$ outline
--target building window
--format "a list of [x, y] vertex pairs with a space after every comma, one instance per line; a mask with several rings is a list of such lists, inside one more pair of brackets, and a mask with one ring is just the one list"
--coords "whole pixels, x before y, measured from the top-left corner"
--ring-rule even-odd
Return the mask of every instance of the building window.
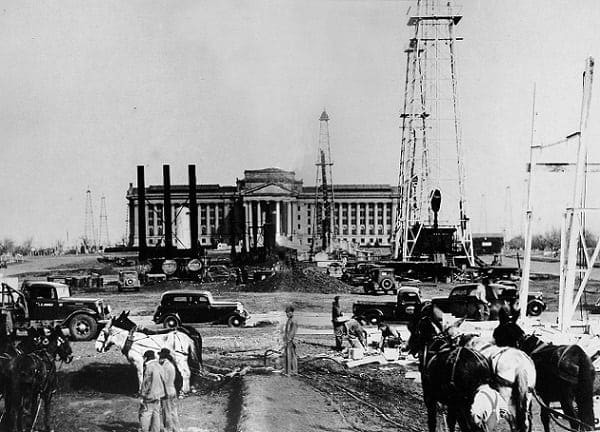
[[148, 239], [148, 244], [151, 245], [154, 243], [153, 239]]
[[308, 227], [307, 230], [307, 232], [310, 236], [311, 232], [311, 227]]
[[298, 205], [297, 208], [298, 211], [302, 210], [301, 209], [300, 205]]
[[149, 236], [153, 236], [154, 235], [154, 231], [153, 227], [150, 227], [148, 228]]
[[161, 225], [159, 225], [157, 229], [157, 235], [162, 236], [163, 234], [163, 226]]
[[297, 226], [299, 231], [301, 228], [301, 224], [298, 224]]
[[206, 226], [202, 226], [201, 229], [201, 235], [206, 235], [207, 231], [207, 230]]
[[297, 216], [297, 220], [301, 220], [301, 216], [299, 213]]
[[364, 244], [365, 242], [365, 238], [361, 238], [360, 241], [361, 244]]

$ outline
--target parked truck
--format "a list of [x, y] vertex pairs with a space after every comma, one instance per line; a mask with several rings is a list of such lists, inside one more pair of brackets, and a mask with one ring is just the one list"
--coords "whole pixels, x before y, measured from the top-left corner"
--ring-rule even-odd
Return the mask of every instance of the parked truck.
[[359, 301], [353, 304], [353, 314], [354, 316], [371, 324], [377, 324], [383, 321], [407, 321], [411, 319], [417, 309], [421, 305], [423, 301], [419, 287], [402, 287], [398, 289], [396, 301], [385, 302]]
[[24, 281], [20, 289], [17, 289], [18, 282], [13, 281], [2, 281], [0, 309], [4, 315], [9, 315], [17, 334], [30, 328], [51, 325], [58, 325], [69, 330], [72, 339], [76, 341], [90, 340], [96, 337], [102, 326], [108, 322], [111, 312], [110, 306], [106, 305], [102, 299], [94, 298], [72, 297], [70, 287], [61, 283], [42, 281]]

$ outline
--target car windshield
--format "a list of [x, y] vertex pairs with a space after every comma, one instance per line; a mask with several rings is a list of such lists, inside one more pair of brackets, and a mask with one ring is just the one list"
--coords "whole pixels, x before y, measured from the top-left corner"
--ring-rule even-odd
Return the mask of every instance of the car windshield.
[[57, 296], [60, 300], [60, 298], [70, 297], [70, 291], [68, 285], [58, 284], [56, 286], [56, 290]]

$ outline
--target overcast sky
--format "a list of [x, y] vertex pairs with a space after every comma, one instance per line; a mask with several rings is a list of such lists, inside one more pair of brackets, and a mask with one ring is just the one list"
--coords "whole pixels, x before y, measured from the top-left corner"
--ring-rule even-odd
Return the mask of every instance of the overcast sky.
[[[318, 117], [325, 106], [329, 114], [335, 183], [376, 183], [397, 184], [400, 142], [399, 122], [405, 75], [405, 53], [410, 30], [406, 25], [409, 1], [352, 0], [266, 1], [88, 1], [32, 2], [0, 1], [0, 61], [3, 66], [0, 81], [1, 190], [0, 237], [33, 238], [39, 246], [81, 237], [84, 229], [85, 190], [91, 188], [97, 219], [101, 195], [106, 195], [111, 241], [124, 235], [126, 211], [125, 195], [129, 182], [135, 182], [136, 164], [146, 164], [147, 183], [161, 183], [161, 163], [171, 163], [172, 182], [186, 183], [187, 164], [196, 163], [199, 183], [233, 184], [243, 171], [273, 166], [293, 170], [309, 185], [314, 183], [314, 160], [319, 130]], [[458, 27], [458, 76], [467, 172], [467, 196], [474, 231], [500, 231], [512, 219], [511, 233], [521, 231], [531, 118], [533, 82], [537, 82], [536, 142], [551, 142], [577, 130], [581, 92], [581, 76], [587, 55], [600, 56], [600, 1], [574, 1], [464, 0], [463, 19]], [[541, 176], [536, 197], [538, 227], [559, 226], [561, 210], [568, 199], [565, 176]], [[598, 144], [600, 116], [600, 88], [593, 96], [589, 134], [590, 145]], [[506, 186], [510, 186], [512, 217], [506, 216]], [[554, 156], [565, 159], [572, 148]], [[591, 183], [590, 202], [597, 195]]]

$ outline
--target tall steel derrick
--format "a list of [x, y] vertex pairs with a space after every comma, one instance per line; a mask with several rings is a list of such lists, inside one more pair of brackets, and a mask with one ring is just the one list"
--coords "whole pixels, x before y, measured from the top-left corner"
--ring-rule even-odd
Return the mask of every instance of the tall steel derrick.
[[312, 246], [313, 251], [317, 249], [317, 241], [321, 239], [321, 250], [326, 251], [331, 247], [334, 231], [333, 226], [332, 211], [334, 204], [334, 194], [332, 178], [332, 166], [328, 124], [329, 117], [324, 109], [319, 119], [320, 123], [319, 134], [319, 143], [317, 152], [315, 190], [315, 212], [312, 225]]
[[415, 5], [409, 10], [408, 26], [412, 27], [413, 33], [407, 49], [406, 75], [402, 124], [402, 135], [399, 174], [399, 202], [396, 219], [394, 257], [408, 262], [420, 258], [423, 242], [436, 240], [436, 232], [453, 232], [453, 252], [465, 255], [473, 265], [473, 250], [465, 197], [465, 172], [463, 162], [456, 69], [455, 41], [462, 39], [454, 37], [454, 29], [461, 19], [458, 8], [448, 1], [428, 0], [417, 0]]
[[91, 190], [88, 189], [86, 192], [85, 214], [84, 225], [84, 234], [82, 239], [86, 250], [90, 250], [96, 247], [97, 243], [97, 239], [96, 232], [94, 225], [93, 207], [92, 204]]

